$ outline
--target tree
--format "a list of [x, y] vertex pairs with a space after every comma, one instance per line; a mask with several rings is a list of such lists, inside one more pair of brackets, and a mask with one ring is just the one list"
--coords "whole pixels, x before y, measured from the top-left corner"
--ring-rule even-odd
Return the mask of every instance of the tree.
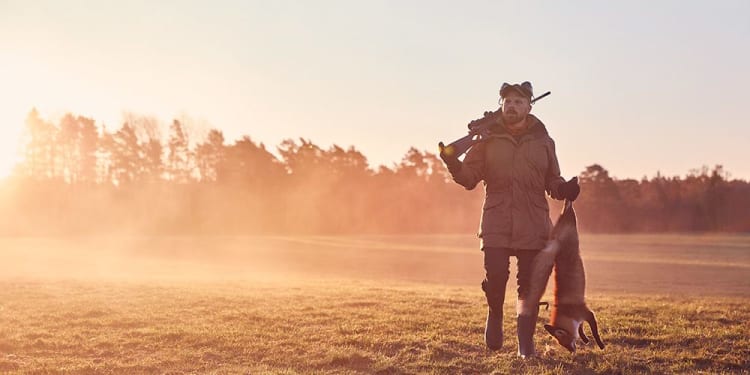
[[264, 145], [254, 143], [249, 136], [244, 136], [225, 150], [225, 157], [221, 161], [217, 169], [217, 179], [222, 182], [233, 184], [241, 184], [246, 187], [255, 188], [259, 188], [265, 185], [273, 184], [281, 178], [285, 174], [283, 164], [279, 162], [274, 155], [267, 151]]
[[57, 130], [53, 125], [41, 119], [37, 110], [34, 107], [27, 116], [25, 123], [26, 127], [25, 164], [26, 175], [34, 179], [47, 179], [56, 177], [55, 162], [55, 141]]
[[140, 165], [139, 144], [133, 127], [129, 123], [124, 123], [120, 129], [108, 139], [112, 142], [109, 145], [112, 159], [111, 170], [111, 176], [115, 185], [123, 185], [134, 181], [139, 177]]
[[165, 168], [163, 161], [164, 148], [162, 144], [161, 136], [159, 128], [159, 122], [154, 118], [149, 116], [145, 116], [128, 113], [125, 117], [135, 133], [138, 144], [138, 156], [139, 162], [137, 175], [139, 180], [144, 180], [153, 183], [161, 180]]
[[168, 145], [169, 154], [168, 157], [168, 166], [169, 178], [174, 182], [181, 183], [185, 183], [189, 180], [191, 173], [190, 163], [191, 155], [189, 148], [189, 144], [188, 137], [180, 121], [174, 119], [170, 128], [170, 135]]
[[429, 166], [425, 158], [425, 154], [424, 154], [412, 146], [396, 167], [396, 173], [412, 177], [417, 177], [420, 179], [427, 179], [430, 174]]
[[218, 169], [224, 161], [226, 157], [226, 152], [224, 142], [224, 137], [222, 132], [215, 129], [211, 129], [206, 137], [205, 141], [197, 145], [196, 150], [196, 163], [200, 176], [200, 180], [210, 182], [217, 181], [218, 175]]
[[58, 156], [63, 180], [69, 183], [76, 183], [80, 173], [80, 150], [79, 146], [81, 134], [81, 129], [78, 121], [72, 114], [68, 113], [61, 118], [57, 141], [59, 152]]
[[101, 144], [98, 130], [93, 119], [79, 116], [77, 120], [79, 124], [79, 152], [80, 152], [78, 181], [87, 184], [92, 184], [98, 182], [97, 169], [97, 154]]
[[[616, 183], [609, 175], [608, 171], [600, 165], [594, 164], [587, 167], [581, 174], [579, 180], [581, 187], [581, 196], [577, 205], [579, 209], [581, 220], [581, 225], [588, 230], [600, 232], [605, 231], [610, 232], [623, 230], [630, 225], [627, 221], [628, 216], [624, 214], [624, 206]], [[585, 220], [586, 217], [593, 218], [597, 218], [594, 220]]]
[[288, 173], [293, 176], [302, 176], [317, 175], [328, 169], [324, 161], [324, 151], [318, 146], [307, 140], [300, 138], [300, 143], [298, 144], [294, 141], [290, 139], [285, 139], [277, 149], [280, 155]]

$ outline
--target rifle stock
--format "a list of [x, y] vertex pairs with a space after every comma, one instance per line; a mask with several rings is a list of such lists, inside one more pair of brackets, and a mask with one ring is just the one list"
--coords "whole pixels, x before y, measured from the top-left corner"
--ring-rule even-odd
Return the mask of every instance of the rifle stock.
[[460, 156], [466, 152], [475, 144], [481, 140], [475, 135], [469, 134], [445, 146], [443, 142], [439, 142], [438, 144], [440, 152], [446, 155], [451, 156], [455, 155], [456, 157]]

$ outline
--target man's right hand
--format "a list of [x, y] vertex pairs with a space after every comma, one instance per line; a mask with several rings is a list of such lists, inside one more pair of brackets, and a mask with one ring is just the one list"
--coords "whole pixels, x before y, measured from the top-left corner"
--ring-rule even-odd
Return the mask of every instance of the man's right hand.
[[446, 147], [441, 141], [439, 144], [440, 153], [440, 157], [444, 162], [448, 168], [449, 172], [453, 173], [453, 172], [461, 168], [461, 163], [458, 158], [454, 151], [451, 147]]

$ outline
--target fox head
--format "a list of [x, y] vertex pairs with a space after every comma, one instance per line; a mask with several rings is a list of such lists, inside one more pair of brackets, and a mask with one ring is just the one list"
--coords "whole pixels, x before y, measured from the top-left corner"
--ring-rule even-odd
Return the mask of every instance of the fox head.
[[589, 340], [583, 330], [583, 321], [588, 322], [595, 340], [600, 349], [604, 349], [604, 345], [599, 335], [597, 322], [594, 314], [589, 310], [585, 319], [578, 320], [568, 316], [557, 314], [554, 310], [553, 312], [551, 324], [545, 324], [544, 327], [558, 342], [562, 346], [569, 350], [572, 354], [576, 352], [576, 340], [580, 337], [583, 342], [587, 344]]
[[562, 346], [569, 350], [571, 353], [575, 353], [576, 349], [576, 341], [578, 337], [578, 328], [582, 323], [566, 316], [563, 319], [559, 319], [554, 325], [545, 324], [544, 327], [557, 341]]

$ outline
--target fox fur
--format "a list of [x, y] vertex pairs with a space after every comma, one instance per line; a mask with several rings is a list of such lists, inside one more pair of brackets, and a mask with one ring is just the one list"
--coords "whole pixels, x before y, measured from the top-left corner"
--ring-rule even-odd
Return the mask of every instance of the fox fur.
[[566, 200], [561, 214], [552, 231], [551, 238], [547, 245], [534, 259], [532, 266], [532, 276], [527, 306], [538, 305], [547, 285], [553, 266], [555, 271], [554, 299], [550, 319], [550, 324], [545, 324], [545, 328], [560, 344], [574, 354], [576, 347], [576, 341], [579, 337], [585, 343], [590, 342], [583, 330], [583, 322], [588, 322], [598, 346], [605, 349], [599, 334], [595, 315], [585, 304], [585, 272], [580, 254], [576, 215], [571, 202]]

